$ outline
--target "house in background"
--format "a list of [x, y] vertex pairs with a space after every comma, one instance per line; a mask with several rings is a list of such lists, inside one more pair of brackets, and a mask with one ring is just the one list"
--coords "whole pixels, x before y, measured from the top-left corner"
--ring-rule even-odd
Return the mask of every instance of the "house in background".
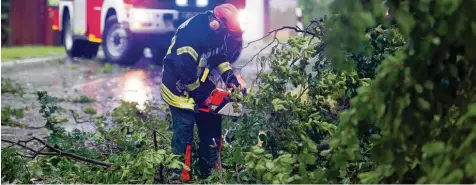
[[[2, 0], [2, 46], [14, 46], [37, 45], [60, 45], [60, 37], [59, 33], [55, 33], [51, 28], [51, 24], [48, 0]], [[6, 35], [4, 38], [4, 33], [8, 33]]]

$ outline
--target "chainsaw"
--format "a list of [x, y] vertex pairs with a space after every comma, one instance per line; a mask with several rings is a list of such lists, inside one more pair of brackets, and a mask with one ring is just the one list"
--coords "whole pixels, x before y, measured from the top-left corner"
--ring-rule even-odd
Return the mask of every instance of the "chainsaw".
[[[199, 110], [201, 112], [210, 113], [228, 116], [237, 117], [242, 116], [244, 113], [243, 106], [241, 102], [233, 102], [229, 96], [233, 93], [230, 91], [218, 88], [215, 88], [212, 92], [210, 96], [201, 104], [200, 103]], [[243, 93], [246, 92], [245, 90]]]

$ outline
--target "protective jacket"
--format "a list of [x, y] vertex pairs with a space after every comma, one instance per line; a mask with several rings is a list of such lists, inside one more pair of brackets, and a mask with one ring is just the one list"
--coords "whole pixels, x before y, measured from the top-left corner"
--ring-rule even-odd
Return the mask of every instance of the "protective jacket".
[[232, 83], [239, 86], [239, 84], [233, 72], [227, 56], [226, 33], [216, 34], [209, 26], [209, 16], [213, 16], [213, 13], [209, 11], [195, 16], [189, 19], [180, 25], [177, 30], [165, 57], [163, 63], [163, 76], [161, 88], [161, 94], [164, 101], [170, 105], [179, 108], [198, 111], [198, 105], [207, 98], [215, 87], [215, 83], [210, 72], [215, 69], [226, 84]]

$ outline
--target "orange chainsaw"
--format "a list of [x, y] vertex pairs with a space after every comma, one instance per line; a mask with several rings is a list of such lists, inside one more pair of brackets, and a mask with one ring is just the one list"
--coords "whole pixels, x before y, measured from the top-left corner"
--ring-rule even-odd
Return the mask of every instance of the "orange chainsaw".
[[[244, 114], [243, 105], [239, 102], [233, 102], [229, 96], [233, 93], [230, 91], [218, 88], [215, 88], [212, 92], [210, 96], [199, 106], [199, 111], [202, 112], [217, 114], [228, 116], [237, 117], [238, 117]], [[234, 103], [235, 104], [239, 105], [237, 107], [233, 107]], [[243, 93], [246, 92], [245, 90]]]

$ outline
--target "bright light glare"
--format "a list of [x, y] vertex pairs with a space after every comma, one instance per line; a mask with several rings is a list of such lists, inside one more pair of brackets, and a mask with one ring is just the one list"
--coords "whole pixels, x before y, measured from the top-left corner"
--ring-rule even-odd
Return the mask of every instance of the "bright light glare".
[[178, 6], [186, 6], [188, 4], [188, 0], [177, 0], [175, 1]]
[[131, 20], [134, 21], [141, 22], [145, 22], [150, 21], [149, 18], [148, 14], [145, 11], [137, 9], [133, 9], [132, 11], [131, 9]]
[[296, 7], [296, 16], [298, 17], [302, 17], [302, 9], [298, 7], [297, 9]]
[[247, 19], [247, 15], [245, 10], [243, 8], [241, 11], [240, 9], [239, 16], [239, 21], [241, 30], [244, 31], [246, 27]]
[[207, 6], [209, 2], [207, 1], [209, 0], [197, 0], [196, 5], [199, 7], [203, 7]]
[[122, 93], [122, 100], [126, 101], [127, 102], [134, 102], [138, 103], [137, 108], [142, 111], [145, 107], [145, 103], [151, 97], [147, 96], [151, 93], [151, 89], [148, 85], [147, 82], [147, 75], [144, 71], [140, 70], [136, 70], [134, 71], [130, 71], [124, 75], [121, 79]]

